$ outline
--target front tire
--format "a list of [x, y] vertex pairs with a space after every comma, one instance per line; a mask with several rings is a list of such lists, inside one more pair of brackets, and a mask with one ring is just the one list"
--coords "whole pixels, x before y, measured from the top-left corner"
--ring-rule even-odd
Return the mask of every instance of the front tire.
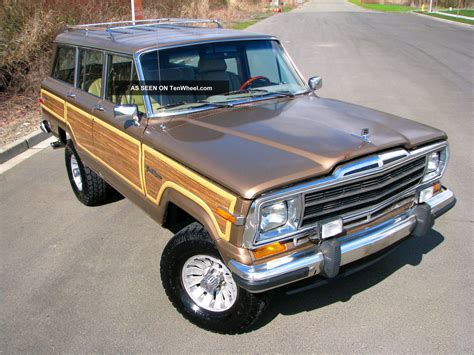
[[229, 334], [242, 333], [252, 326], [264, 311], [266, 304], [266, 294], [253, 294], [238, 286], [222, 260], [216, 247], [209, 235], [202, 225], [193, 223], [176, 234], [169, 242], [165, 248], [161, 260], [161, 277], [164, 288], [168, 297], [177, 310], [190, 321], [202, 328], [215, 332]]
[[83, 163], [76, 151], [72, 141], [69, 140], [65, 148], [65, 162], [69, 180], [74, 193], [80, 202], [87, 206], [93, 206], [102, 203], [107, 199], [109, 186], [102, 178]]

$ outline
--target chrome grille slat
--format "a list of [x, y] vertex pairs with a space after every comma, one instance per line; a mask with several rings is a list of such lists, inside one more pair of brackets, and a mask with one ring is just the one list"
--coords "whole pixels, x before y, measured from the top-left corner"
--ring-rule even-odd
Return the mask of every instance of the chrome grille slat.
[[[398, 180], [400, 180], [409, 175], [424, 169], [424, 161], [409, 169], [404, 170], [400, 169], [395, 176], [393, 174], [389, 173], [377, 178], [377, 177], [353, 184], [347, 185], [332, 189], [334, 191], [322, 191], [317, 193], [317, 196], [308, 198], [309, 194], [305, 198], [305, 208], [321, 203], [323, 197], [325, 202], [336, 199], [345, 198], [358, 193], [362, 193], [381, 188], [391, 184]], [[314, 199], [319, 198], [319, 201]]]
[[335, 216], [346, 215], [365, 209], [371, 209], [376, 205], [393, 198], [406, 192], [419, 184], [424, 173], [425, 165], [425, 156], [379, 174], [368, 177], [361, 181], [354, 182], [338, 186], [334, 186], [321, 191], [317, 191], [306, 194], [304, 198], [305, 204], [304, 212], [302, 222], [303, 226], [313, 223], [319, 220]]

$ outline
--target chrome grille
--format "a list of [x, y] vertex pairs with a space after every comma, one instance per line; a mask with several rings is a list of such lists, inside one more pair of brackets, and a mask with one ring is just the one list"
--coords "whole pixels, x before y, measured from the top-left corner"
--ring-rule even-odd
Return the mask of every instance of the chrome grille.
[[356, 181], [305, 194], [304, 197], [305, 207], [302, 222], [302, 226], [314, 223], [314, 222], [337, 216], [345, 215], [365, 209], [369, 209], [387, 200], [392, 199], [398, 195], [403, 195], [403, 193], [419, 184], [423, 176], [425, 165], [425, 156], [417, 159], [379, 174], [366, 177]]

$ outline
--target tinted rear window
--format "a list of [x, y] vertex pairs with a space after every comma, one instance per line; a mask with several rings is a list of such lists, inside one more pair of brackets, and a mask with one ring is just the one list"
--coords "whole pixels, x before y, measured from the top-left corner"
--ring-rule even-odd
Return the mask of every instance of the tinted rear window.
[[75, 63], [76, 49], [72, 47], [58, 47], [54, 66], [53, 68], [52, 77], [70, 84], [73, 85], [74, 83]]

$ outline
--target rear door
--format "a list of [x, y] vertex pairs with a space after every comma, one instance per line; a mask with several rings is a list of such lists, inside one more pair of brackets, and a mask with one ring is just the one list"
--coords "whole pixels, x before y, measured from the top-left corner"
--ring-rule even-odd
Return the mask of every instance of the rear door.
[[144, 194], [144, 189], [141, 168], [141, 138], [146, 126], [146, 119], [142, 120], [141, 125], [135, 125], [132, 120], [119, 119], [114, 117], [114, 106], [122, 104], [137, 104], [141, 112], [145, 111], [142, 95], [131, 95], [130, 88], [132, 81], [137, 79], [132, 57], [115, 54], [106, 54], [106, 61], [104, 97], [93, 109], [92, 113], [94, 117], [93, 133], [95, 153], [102, 163], [106, 173], [113, 175], [118, 175], [125, 184], [140, 194]]
[[78, 149], [85, 151], [91, 155], [95, 154], [93, 139], [93, 124], [94, 118], [92, 114], [93, 109], [101, 99], [102, 95], [102, 87], [105, 56], [103, 51], [88, 49], [79, 49], [77, 86], [67, 95], [67, 119], [76, 143]]

